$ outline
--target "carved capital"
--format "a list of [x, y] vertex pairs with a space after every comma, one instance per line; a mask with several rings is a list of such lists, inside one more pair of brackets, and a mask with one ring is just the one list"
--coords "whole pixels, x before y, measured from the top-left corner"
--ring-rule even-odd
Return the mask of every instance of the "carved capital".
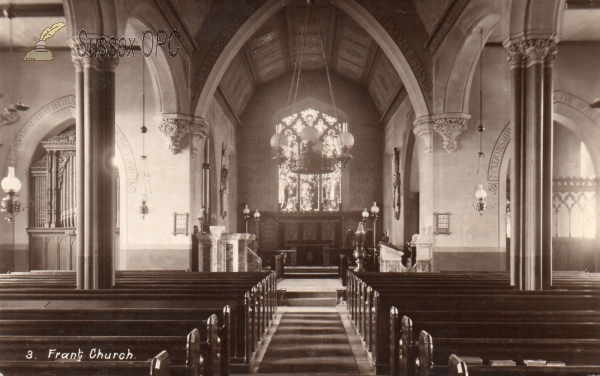
[[415, 135], [416, 138], [418, 138], [422, 135], [427, 132], [431, 132], [433, 129], [433, 121], [432, 121], [428, 119], [426, 120], [421, 120], [423, 121], [416, 120], [414, 123], [413, 131]]
[[99, 71], [114, 71], [118, 64], [119, 60], [119, 56], [110, 57], [112, 56], [97, 56], [91, 57], [87, 54], [81, 58], [83, 65], [83, 67], [88, 68], [92, 68]]
[[69, 46], [71, 49], [71, 58], [76, 70], [79, 70], [83, 68], [83, 57], [80, 56], [78, 51], [78, 47], [79, 45], [73, 40], [69, 40], [68, 42]]
[[459, 134], [467, 130], [467, 118], [463, 117], [445, 117], [443, 118], [435, 119], [435, 124], [434, 128], [444, 139], [443, 143], [443, 147], [448, 153], [452, 153], [456, 149], [457, 145], [456, 138]]
[[158, 124], [160, 132], [164, 134], [168, 139], [168, 146], [173, 154], [177, 154], [181, 149], [181, 141], [187, 134], [198, 134], [202, 137], [205, 137], [208, 132], [208, 124], [204, 119], [188, 117], [184, 118], [180, 117], [166, 117], [161, 119]]
[[522, 51], [522, 47], [520, 43], [512, 43], [506, 46], [507, 52], [507, 59], [512, 69], [513, 68], [521, 66], [524, 60], [524, 56]]
[[507, 58], [512, 68], [519, 66], [524, 62], [528, 65], [545, 63], [552, 64], [555, 59], [557, 54], [556, 41], [547, 39], [532, 39], [504, 43], [508, 54]]
[[554, 61], [557, 52], [556, 49], [556, 43], [554, 40], [542, 39], [534, 39], [525, 41], [524, 40], [523, 49], [524, 54], [527, 58], [527, 64], [534, 64], [548, 62], [550, 63]]

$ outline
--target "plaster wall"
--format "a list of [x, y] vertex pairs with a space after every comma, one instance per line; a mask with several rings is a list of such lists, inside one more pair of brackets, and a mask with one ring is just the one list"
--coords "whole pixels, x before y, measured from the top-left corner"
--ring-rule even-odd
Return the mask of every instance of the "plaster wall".
[[[158, 102], [155, 93], [160, 89], [157, 83], [151, 57], [144, 59], [146, 74], [146, 105], [145, 124], [148, 130], [145, 136], [145, 150], [147, 161], [150, 188], [152, 192], [149, 205], [151, 212], [143, 218], [137, 211], [140, 203], [138, 198], [143, 187], [136, 188], [135, 178], [129, 187], [125, 202], [121, 201], [121, 211], [127, 216], [121, 223], [125, 225], [125, 231], [120, 240], [121, 269], [184, 269], [188, 267], [189, 249], [191, 242], [190, 235], [173, 235], [173, 213], [189, 213], [189, 135], [182, 140], [182, 150], [177, 154], [173, 154], [169, 151], [166, 137], [158, 131]], [[116, 72], [116, 121], [132, 149], [139, 174], [142, 154], [142, 135], [140, 130], [142, 123], [142, 53], [134, 57], [120, 59]]]
[[[411, 239], [404, 239], [404, 213], [407, 202], [410, 198], [405, 196], [403, 186], [408, 183], [407, 175], [411, 172], [404, 169], [407, 156], [407, 145], [409, 133], [412, 132], [412, 124], [407, 123], [408, 115], [412, 108], [409, 98], [406, 97], [390, 120], [386, 125], [384, 131], [384, 139], [383, 178], [383, 206], [385, 209], [383, 216], [383, 229], [389, 229], [388, 233], [391, 243], [400, 246], [405, 242]], [[399, 220], [395, 218], [392, 205], [393, 199], [393, 177], [394, 173], [393, 156], [394, 147], [400, 148], [400, 169], [402, 181], [402, 186], [400, 191], [401, 197], [401, 207]], [[416, 183], [411, 181], [411, 186], [415, 185], [418, 192], [418, 173]], [[412, 163], [418, 167], [416, 156]]]
[[[206, 119], [211, 126], [209, 136], [214, 147], [211, 157], [211, 170], [214, 174], [215, 178], [211, 180], [212, 212], [217, 215], [216, 225], [222, 225], [226, 227], [226, 231], [232, 233], [237, 231], [237, 198], [238, 194], [236, 136], [236, 132], [234, 127], [215, 98], [209, 106], [209, 108]], [[223, 209], [220, 195], [222, 148], [224, 142], [228, 155], [226, 156], [224, 162], [228, 169], [227, 192], [224, 196]], [[222, 209], [226, 212], [226, 216], [222, 218]]]
[[[146, 59], [146, 124], [148, 128], [145, 143], [152, 194], [151, 213], [144, 218], [136, 212], [139, 203], [136, 199], [139, 191], [134, 192], [136, 179], [135, 172], [128, 175], [124, 168], [125, 162], [118, 149], [126, 144], [132, 152], [133, 163], [139, 172], [142, 150], [142, 139], [140, 129], [142, 122], [142, 94], [141, 55], [137, 54], [135, 58], [122, 58], [116, 70], [116, 123], [123, 135], [122, 144], [117, 146], [115, 163], [119, 169], [121, 183], [120, 224], [120, 251], [116, 253], [118, 267], [122, 269], [129, 268], [147, 269], [176, 267], [181, 268], [187, 267], [188, 251], [192, 239], [184, 235], [173, 236], [173, 212], [189, 212], [189, 148], [187, 137], [183, 142], [182, 151], [174, 156], [168, 149], [166, 137], [160, 133], [154, 116], [157, 110], [155, 91], [159, 90], [149, 67], [152, 58]], [[50, 62], [24, 62], [22, 58], [26, 51], [13, 51], [11, 75], [1, 75], [0, 82], [5, 98], [0, 99], [3, 108], [11, 102], [21, 102], [31, 107], [15, 125], [0, 128], [0, 135], [5, 146], [0, 149], [0, 165], [3, 169], [2, 176], [6, 175], [5, 166], [11, 143], [21, 127], [37, 112], [45, 106], [62, 97], [75, 94], [75, 73], [70, 51], [59, 50], [53, 51], [54, 60]], [[13, 270], [23, 270], [27, 267], [25, 254], [28, 248], [28, 212], [18, 214], [15, 224], [15, 242], [13, 247], [12, 226], [5, 221], [0, 221], [0, 271]], [[24, 203], [28, 202], [27, 194], [29, 181], [27, 168], [23, 168], [16, 172], [23, 185], [20, 196]], [[75, 108], [70, 106], [68, 119], [55, 127], [65, 127], [74, 124]], [[8, 71], [8, 53], [2, 52], [0, 56], [0, 69]], [[19, 165], [27, 157], [21, 153], [18, 160]], [[12, 98], [8, 89], [11, 78]], [[28, 137], [36, 136], [35, 128]]]
[[[0, 127], [0, 140], [3, 145], [0, 149], [0, 165], [2, 178], [7, 175], [6, 162], [11, 146], [12, 140], [17, 136], [21, 127], [41, 108], [57, 99], [74, 93], [75, 70], [71, 61], [70, 52], [54, 51], [54, 60], [50, 62], [24, 62], [23, 57], [29, 51], [14, 48], [10, 61], [11, 74], [0, 75], [0, 93], [4, 94], [4, 98], [0, 99], [0, 108], [5, 108], [11, 103], [19, 102], [31, 107], [26, 111], [21, 113], [21, 119], [13, 125]], [[14, 242], [13, 238], [13, 225], [4, 220], [4, 214], [0, 218], [0, 272], [18, 269], [23, 270], [28, 248], [28, 235], [26, 231], [28, 224], [28, 212], [25, 211], [16, 216], [14, 223]], [[28, 189], [29, 174], [27, 170], [19, 168], [15, 171], [22, 184], [20, 199], [25, 206], [29, 202]], [[2, 72], [8, 72], [10, 54], [4, 50], [0, 54], [0, 68]]]
[[[471, 117], [467, 125], [467, 130], [458, 136], [458, 148], [449, 155], [442, 147], [443, 138], [438, 134], [434, 134], [434, 212], [450, 212], [450, 235], [434, 235], [434, 270], [505, 270], [505, 227], [502, 213], [506, 205], [505, 184], [488, 175], [488, 167], [495, 144], [511, 117], [511, 91], [510, 70], [506, 60], [506, 51], [500, 46], [486, 46], [483, 51], [482, 57], [483, 67], [483, 113], [481, 121], [485, 128], [482, 140], [482, 149], [486, 156], [479, 166], [479, 179], [477, 176], [480, 135], [476, 128], [480, 123], [480, 77], [481, 61], [475, 72], [470, 91], [469, 112]], [[476, 199], [474, 193], [477, 184], [483, 184], [488, 194], [487, 199], [488, 209], [480, 216], [472, 206]], [[464, 257], [465, 253], [477, 253], [477, 257]]]

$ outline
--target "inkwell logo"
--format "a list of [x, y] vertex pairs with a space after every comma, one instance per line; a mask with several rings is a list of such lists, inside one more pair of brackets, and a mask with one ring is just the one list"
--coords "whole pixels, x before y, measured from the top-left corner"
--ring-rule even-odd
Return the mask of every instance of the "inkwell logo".
[[23, 60], [26, 61], [53, 61], [53, 53], [46, 49], [46, 41], [56, 34], [60, 30], [67, 25], [63, 22], [58, 22], [44, 29], [39, 38], [33, 37], [34, 41], [36, 41], [35, 48], [27, 53]]

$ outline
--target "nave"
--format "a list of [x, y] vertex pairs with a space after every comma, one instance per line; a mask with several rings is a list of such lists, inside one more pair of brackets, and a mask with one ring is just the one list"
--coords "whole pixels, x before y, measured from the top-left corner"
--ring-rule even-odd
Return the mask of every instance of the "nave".
[[276, 279], [276, 272], [248, 273], [197, 273], [182, 271], [120, 272], [113, 290], [76, 291], [73, 275], [68, 272], [37, 272], [4, 274], [0, 278], [0, 371], [3, 375], [58, 374], [62, 375], [129, 374], [174, 375], [283, 374], [408, 375], [592, 375], [600, 372], [598, 356], [600, 349], [600, 276], [593, 273], [556, 273], [552, 291], [519, 291], [510, 286], [507, 273], [380, 273], [347, 271], [345, 289], [341, 279]]
[[218, 375], [244, 374], [524, 375], [547, 374], [598, 375], [600, 238], [600, 75], [600, 4], [587, 0], [0, 0], [0, 147], [1, 211], [0, 230], [0, 374]]

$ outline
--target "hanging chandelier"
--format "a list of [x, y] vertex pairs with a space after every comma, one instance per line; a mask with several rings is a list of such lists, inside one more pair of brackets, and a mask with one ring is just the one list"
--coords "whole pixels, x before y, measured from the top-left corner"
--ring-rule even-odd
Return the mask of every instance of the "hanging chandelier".
[[475, 196], [476, 200], [473, 204], [474, 209], [478, 211], [481, 216], [487, 208], [487, 203], [484, 201], [487, 195], [479, 176], [480, 166], [483, 159], [483, 166], [486, 166], [485, 155], [482, 150], [482, 137], [485, 129], [482, 123], [483, 109], [483, 97], [482, 93], [483, 79], [483, 62], [482, 58], [483, 42], [482, 37], [483, 29], [480, 29], [480, 54], [479, 58], [480, 64], [480, 115], [479, 113], [480, 123], [477, 129], [480, 136], [480, 148], [478, 154], [478, 160], [476, 176], [476, 183]]
[[142, 215], [143, 218], [152, 211], [149, 205], [151, 199], [152, 193], [150, 185], [150, 179], [147, 164], [147, 157], [145, 151], [145, 135], [147, 132], [147, 128], [145, 125], [145, 72], [144, 59], [142, 56], [142, 125], [141, 129], [142, 137], [142, 154], [140, 162], [140, 171], [138, 172], [136, 190], [139, 188], [140, 192], [137, 202], [138, 204], [137, 213]]
[[[307, 0], [307, 8], [301, 36], [301, 47], [296, 60], [287, 105], [289, 106], [292, 94], [295, 90], [292, 106], [292, 114], [282, 119], [282, 123], [276, 126], [276, 132], [272, 137], [270, 143], [276, 154], [274, 158], [282, 169], [289, 169], [292, 173], [305, 174], [328, 174], [338, 169], [343, 169], [352, 158], [349, 151], [354, 144], [354, 137], [348, 130], [347, 123], [339, 123], [333, 90], [321, 31], [317, 0]], [[310, 109], [301, 112], [299, 116], [294, 110], [300, 79], [302, 62], [310, 14], [314, 8], [320, 45], [333, 108], [334, 116]], [[299, 135], [299, 141], [295, 135]]]

